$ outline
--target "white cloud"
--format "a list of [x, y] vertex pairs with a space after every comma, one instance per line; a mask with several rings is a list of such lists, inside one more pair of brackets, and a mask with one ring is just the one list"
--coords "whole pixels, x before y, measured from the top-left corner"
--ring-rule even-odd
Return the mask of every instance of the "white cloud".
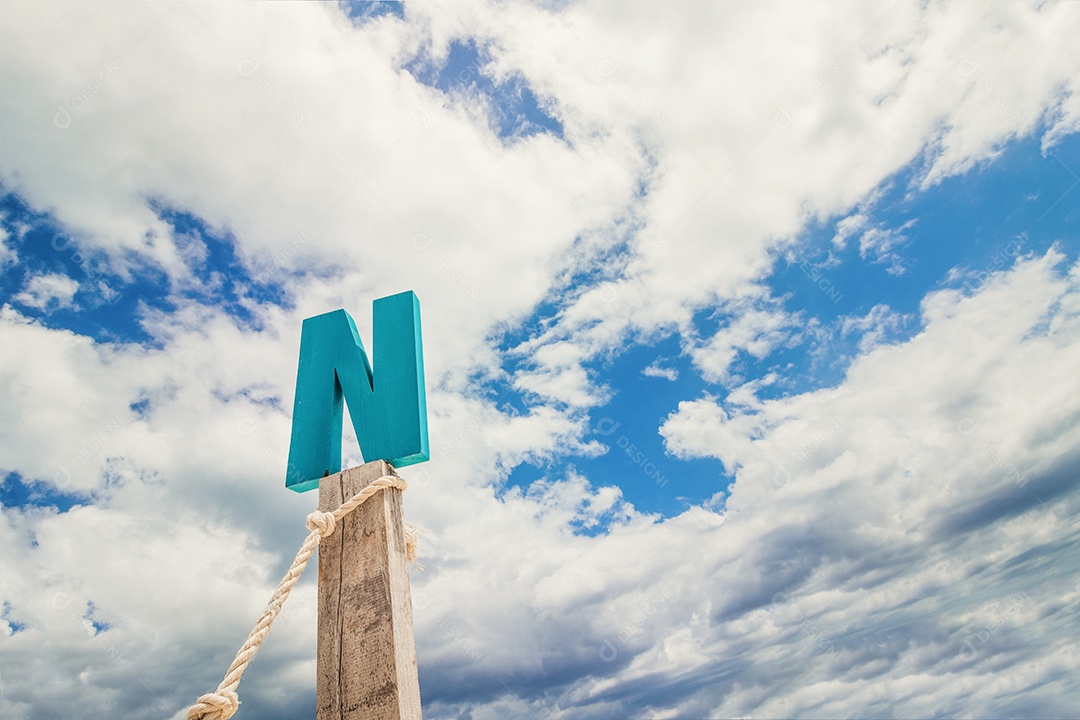
[[28, 279], [22, 291], [13, 297], [14, 301], [25, 306], [31, 307], [41, 310], [70, 307], [79, 286], [78, 282], [68, 276], [59, 274], [44, 274], [32, 276]]
[[642, 370], [642, 374], [647, 377], [652, 377], [663, 378], [673, 382], [678, 379], [679, 375], [678, 370], [672, 367], [662, 367], [662, 358], [656, 358], [658, 359]]
[[859, 251], [862, 258], [872, 257], [875, 263], [888, 263], [887, 273], [894, 275], [902, 275], [906, 270], [904, 259], [896, 250], [906, 244], [908, 238], [904, 233], [915, 221], [910, 221], [899, 228], [870, 227], [859, 237]]
[[[1035, 577], [1046, 567], [1025, 568], [1010, 580], [1006, 569], [1026, 552], [1044, 551], [1073, 568], [1079, 559], [1068, 552], [1076, 458], [1070, 449], [1077, 438], [1074, 367], [1077, 357], [1075, 272], [1061, 273], [1062, 257], [1054, 252], [994, 276], [974, 298], [943, 290], [924, 303], [925, 330], [906, 344], [874, 348], [856, 362], [840, 386], [785, 399], [764, 401], [748, 412], [725, 412], [710, 398], [684, 404], [662, 429], [672, 451], [716, 457], [740, 469], [729, 498], [721, 537], [732, 543], [731, 553], [751, 553], [734, 568], [765, 586], [727, 596], [719, 616], [732, 619], [757, 606], [757, 621], [801, 644], [814, 662], [802, 690], [767, 699], [736, 693], [715, 706], [702, 699], [686, 712], [745, 713], [751, 708], [769, 715], [852, 714], [885, 700], [915, 716], [931, 713], [930, 696], [937, 707], [981, 708], [1008, 701], [1008, 694], [992, 684], [969, 695], [950, 686], [947, 677], [964, 678], [964, 669], [1025, 657], [1035, 677], [1048, 678], [1073, 662], [1048, 629], [1061, 621], [1055, 594], [1068, 591], [1058, 577], [1046, 588]], [[854, 663], [877, 664], [895, 684], [913, 684], [922, 690], [885, 698], [854, 682]], [[905, 598], [918, 604], [919, 632], [874, 630], [899, 623]], [[1022, 630], [1041, 611], [1056, 618], [1038, 629]], [[967, 604], [947, 599], [973, 593]], [[893, 655], [895, 641], [907, 648]]]
[[[467, 32], [492, 37], [496, 66], [520, 71], [551, 100], [571, 139], [602, 131], [628, 135], [645, 147], [656, 166], [645, 176], [649, 193], [636, 212], [643, 227], [629, 246], [634, 255], [621, 276], [580, 295], [549, 329], [546, 339], [558, 343], [569, 338], [592, 354], [621, 344], [628, 332], [686, 326], [692, 311], [744, 292], [769, 264], [770, 244], [796, 233], [805, 219], [846, 212], [875, 196], [881, 183], [912, 162], [928, 184], [992, 157], [1000, 143], [1033, 130], [1041, 109], [1068, 99], [1076, 64], [1035, 63], [1032, 80], [1006, 67], [1004, 58], [1022, 56], [1037, 35], [1052, 35], [1051, 44], [1063, 42], [1060, 30], [1079, 21], [1065, 5], [975, 7], [955, 5], [869, 7], [859, 3], [838, 3], [827, 8], [763, 6], [754, 11], [700, 7], [679, 16], [677, 37], [657, 31], [651, 7], [586, 3], [552, 14], [516, 4], [495, 9], [480, 1], [460, 5], [452, 17], [425, 6], [412, 10], [441, 43]], [[860, 239], [862, 255], [900, 275], [907, 265], [900, 251], [905, 229], [868, 226]], [[999, 107], [960, 62], [971, 57], [996, 59], [980, 66], [1006, 80], [1010, 100], [1023, 114]], [[725, 72], [724, 68], [753, 68], [753, 72]]]
[[[842, 249], [851, 238], [858, 236], [859, 258], [868, 259], [877, 264], [888, 264], [887, 272], [894, 275], [903, 275], [906, 269], [905, 259], [896, 250], [903, 247], [907, 242], [906, 230], [915, 224], [914, 219], [897, 228], [890, 228], [880, 224], [872, 223], [865, 212], [856, 212], [836, 223], [837, 231], [832, 241], [833, 245]], [[870, 206], [872, 202], [863, 202], [863, 206]]]
[[15, 263], [17, 255], [14, 249], [8, 245], [8, 240], [10, 239], [10, 235], [6, 229], [1, 225], [6, 219], [4, 215], [0, 212], [0, 270]]
[[856, 212], [840, 220], [836, 224], [836, 228], [837, 232], [832, 241], [833, 245], [840, 249], [844, 248], [851, 237], [867, 226], [869, 219], [866, 214], [860, 212]]
[[[182, 208], [235, 235], [240, 255], [258, 271], [285, 280], [307, 314], [412, 287], [424, 302], [433, 365], [439, 368], [486, 357], [474, 352], [497, 322], [522, 317], [542, 298], [574, 237], [606, 226], [631, 201], [639, 160], [624, 143], [599, 137], [579, 139], [573, 148], [545, 134], [505, 147], [466, 112], [393, 65], [399, 50], [414, 41], [415, 27], [389, 19], [353, 29], [331, 6], [299, 15], [269, 6], [260, 10], [210, 6], [143, 7], [119, 14], [97, 4], [79, 10], [9, 6], [7, 27], [23, 27], [4, 40], [0, 56], [12, 79], [0, 137], [0, 159], [16, 167], [19, 191], [33, 206], [49, 208], [83, 245], [109, 251], [116, 269], [139, 270], [137, 261], [154, 263], [179, 282], [190, 274], [185, 240], [153, 214], [146, 199]], [[335, 279], [324, 287], [290, 273], [310, 271]], [[32, 39], [44, 33], [65, 51], [48, 52]], [[307, 119], [300, 124], [281, 110], [282, 96]], [[60, 104], [72, 118], [64, 128], [50, 122]], [[479, 198], [486, 199], [477, 212], [461, 213]], [[192, 113], [215, 122], [191, 122]], [[26, 143], [36, 150], [21, 159]], [[276, 172], [255, 171], [270, 164]]]
[[[420, 660], [433, 716], [503, 717], [565, 709], [567, 716], [905, 715], [1017, 713], [1064, 714], [1076, 692], [1057, 679], [1076, 672], [1067, 611], [1076, 602], [1067, 518], [1074, 516], [1078, 269], [1062, 274], [1059, 256], [1031, 259], [972, 295], [937, 292], [923, 303], [924, 332], [902, 345], [880, 345], [888, 310], [851, 322], [868, 340], [840, 386], [779, 400], [759, 400], [753, 380], [724, 398], [688, 398], [662, 428], [670, 451], [719, 458], [738, 476], [721, 512], [698, 507], [660, 523], [570, 467], [525, 489], [496, 489], [522, 461], [593, 452], [583, 412], [605, 396], [583, 365], [637, 333], [688, 329], [695, 309], [736, 306], [736, 317], [690, 354], [705, 375], [729, 379], [738, 353], [763, 354], [785, 342], [792, 318], [753, 299], [777, 238], [794, 236], [807, 220], [857, 209], [884, 179], [927, 153], [927, 184], [986, 159], [1051, 106], [1068, 115], [1080, 58], [1068, 51], [1079, 20], [1068, 4], [787, 7], [704, 5], [658, 18], [655, 6], [589, 2], [555, 10], [477, 2], [407, 6], [407, 20], [384, 18], [355, 29], [329, 5], [4, 6], [0, 58], [9, 82], [0, 102], [0, 157], [10, 186], [129, 273], [155, 263], [183, 288], [201, 255], [151, 212], [147, 198], [187, 210], [235, 236], [237, 253], [253, 270], [287, 282], [296, 307], [253, 307], [263, 331], [239, 327], [218, 308], [189, 304], [141, 318], [155, 346], [107, 345], [31, 322], [8, 306], [0, 314], [0, 468], [94, 501], [65, 513], [4, 508], [0, 525], [8, 629], [4, 701], [12, 716], [165, 717], [214, 686], [298, 544], [312, 499], [282, 490], [288, 419], [268, 398], [289, 407], [301, 318], [344, 305], [370, 338], [369, 298], [412, 286], [423, 301], [434, 461], [408, 470], [407, 514], [432, 530], [424, 573], [413, 575]], [[417, 48], [473, 36], [491, 39], [494, 72], [524, 75], [566, 127], [567, 143], [546, 135], [504, 144], [473, 107], [457, 104], [397, 67]], [[309, 576], [240, 688], [246, 710], [264, 718], [310, 713], [314, 599]], [[547, 298], [558, 312], [516, 350], [523, 370], [508, 381], [556, 405], [511, 412], [477, 390], [476, 378], [504, 378], [493, 337], [526, 319]], [[1037, 563], [1009, 568], [1029, 550], [1060, 568], [1039, 580]], [[1028, 694], [1018, 699], [1000, 667], [1017, 668]], [[571, 531], [604, 520], [614, 525], [594, 538]], [[598, 266], [602, 273], [581, 286], [570, 277]], [[84, 619], [105, 628], [88, 637]]]
[[848, 316], [840, 318], [840, 332], [841, 336], [859, 335], [858, 349], [860, 353], [866, 353], [876, 345], [884, 341], [889, 334], [902, 328], [906, 318], [885, 305], [875, 305], [865, 316]]
[[756, 358], [764, 358], [791, 338], [794, 334], [795, 318], [782, 310], [759, 301], [733, 304], [729, 311], [734, 318], [725, 324], [706, 342], [690, 350], [690, 355], [695, 365], [707, 380], [728, 384], [732, 378], [732, 367], [741, 352]]

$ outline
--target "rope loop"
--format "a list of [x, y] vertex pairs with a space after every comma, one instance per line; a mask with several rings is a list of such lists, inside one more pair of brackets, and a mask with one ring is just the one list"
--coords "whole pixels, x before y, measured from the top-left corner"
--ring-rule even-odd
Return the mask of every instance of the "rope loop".
[[[394, 488], [403, 491], [407, 488], [406, 481], [395, 475], [384, 475], [372, 482], [332, 512], [315, 511], [308, 515], [305, 523], [310, 532], [297, 553], [290, 568], [283, 577], [259, 620], [234, 658], [221, 684], [215, 692], [203, 695], [188, 709], [187, 720], [228, 720], [236, 713], [240, 702], [236, 690], [243, 674], [268, 633], [289, 594], [314, 553], [321, 539], [334, 533], [337, 522], [382, 489]], [[406, 561], [423, 568], [417, 562], [417, 529], [410, 524], [406, 524]]]
[[310, 531], [317, 532], [323, 538], [330, 536], [335, 531], [336, 521], [335, 515], [331, 512], [326, 512], [314, 511], [307, 516], [305, 524]]
[[198, 698], [197, 703], [189, 709], [187, 716], [188, 720], [227, 720], [235, 714], [240, 704], [238, 696], [235, 691], [219, 688], [218, 692], [206, 694]]

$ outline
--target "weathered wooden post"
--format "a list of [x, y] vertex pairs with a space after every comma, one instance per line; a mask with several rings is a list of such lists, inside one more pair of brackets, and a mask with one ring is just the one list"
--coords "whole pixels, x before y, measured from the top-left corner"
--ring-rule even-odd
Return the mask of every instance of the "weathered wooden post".
[[[352, 318], [343, 309], [306, 319], [303, 325], [286, 487], [300, 492], [319, 487], [319, 510], [329, 513], [372, 482], [399, 467], [425, 461], [429, 458], [419, 303], [412, 291], [374, 301], [372, 363], [367, 357]], [[400, 490], [387, 487], [340, 520], [337, 530], [319, 546], [317, 685], [317, 720], [409, 720], [422, 717]], [[366, 464], [341, 471], [342, 400], [347, 404]]]
[[[317, 697], [317, 720], [421, 718], [421, 709], [410, 590], [406, 557], [401, 491], [392, 488], [381, 491], [343, 519], [334, 533], [319, 546]], [[329, 513], [376, 479], [392, 472], [388, 464], [380, 460], [322, 478], [319, 489], [319, 510]]]

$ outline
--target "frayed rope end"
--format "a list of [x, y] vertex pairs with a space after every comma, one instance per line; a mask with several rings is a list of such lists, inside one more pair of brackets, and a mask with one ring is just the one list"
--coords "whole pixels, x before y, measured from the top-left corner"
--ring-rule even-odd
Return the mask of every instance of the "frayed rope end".
[[426, 535], [431, 535], [428, 531], [410, 522], [406, 521], [404, 526], [407, 562], [422, 571], [425, 567], [418, 561], [419, 553], [419, 537], [421, 534]]

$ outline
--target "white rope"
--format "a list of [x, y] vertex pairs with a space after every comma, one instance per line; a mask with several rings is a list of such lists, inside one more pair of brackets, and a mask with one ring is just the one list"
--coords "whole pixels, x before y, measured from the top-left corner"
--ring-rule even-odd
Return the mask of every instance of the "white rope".
[[[187, 720], [226, 720], [235, 714], [240, 703], [237, 690], [241, 677], [270, 630], [274, 620], [322, 539], [332, 534], [338, 521], [382, 489], [395, 488], [404, 491], [408, 484], [398, 476], [387, 475], [377, 479], [332, 512], [315, 511], [307, 516], [306, 525], [310, 531], [255, 626], [238, 652], [218, 688], [212, 693], [204, 694], [188, 709]], [[416, 561], [418, 550], [418, 529], [406, 522], [405, 533], [407, 561], [421, 567]]]

